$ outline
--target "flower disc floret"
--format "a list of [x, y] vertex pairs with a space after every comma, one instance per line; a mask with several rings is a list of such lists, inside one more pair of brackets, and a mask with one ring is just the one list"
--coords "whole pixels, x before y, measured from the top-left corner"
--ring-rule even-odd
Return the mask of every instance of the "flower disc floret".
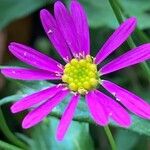
[[91, 57], [92, 56], [87, 55], [84, 59], [79, 59], [75, 58], [70, 61], [70, 62], [65, 65], [64, 72], [62, 77], [62, 81], [66, 83], [69, 89], [75, 92], [77, 92], [84, 95], [84, 94], [93, 89], [98, 85], [100, 78], [98, 73], [96, 63], [95, 65]]

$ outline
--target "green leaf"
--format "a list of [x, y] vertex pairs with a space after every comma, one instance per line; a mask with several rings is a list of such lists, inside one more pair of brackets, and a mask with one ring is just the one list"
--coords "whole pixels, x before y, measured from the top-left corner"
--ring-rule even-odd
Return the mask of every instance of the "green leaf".
[[[17, 81], [17, 85], [16, 82], [12, 85], [16, 84], [18, 89], [17, 94], [15, 94], [9, 97], [2, 99], [2, 103], [0, 99], [0, 103], [1, 105], [11, 101], [15, 101], [20, 99], [22, 97], [28, 95], [37, 91], [48, 87], [53, 85], [54, 84], [45, 81], [21, 82]], [[138, 117], [132, 114], [131, 113], [132, 120], [132, 124], [127, 130], [133, 131], [138, 133], [141, 134], [145, 135], [150, 136], [150, 122], [149, 120], [145, 120]], [[77, 109], [74, 116], [74, 120], [81, 122], [85, 122], [94, 124], [93, 120], [92, 120], [88, 111], [87, 108], [84, 98], [82, 97], [80, 101], [79, 102]], [[51, 116], [54, 116], [60, 118], [64, 110], [70, 99], [70, 96], [68, 96], [56, 107], [55, 107], [51, 113]], [[111, 125], [116, 127], [120, 127], [114, 123], [115, 122], [110, 122]], [[12, 98], [14, 97], [15, 99]]]
[[115, 139], [117, 147], [117, 150], [122, 150], [123, 147], [125, 150], [133, 150], [134, 147], [138, 142], [141, 136], [138, 135], [138, 134], [131, 132], [127, 131], [129, 130], [124, 130], [120, 129], [119, 131], [118, 129], [116, 136], [115, 136], [116, 138]]
[[12, 21], [17, 19], [28, 15], [40, 8], [49, 3], [53, 1], [51, 0], [23, 0], [24, 1], [18, 0], [1, 0], [0, 3], [0, 27], [1, 29], [7, 25]]
[[[102, 26], [113, 28], [115, 28], [119, 25], [118, 24], [115, 17], [107, 0], [79, 0], [83, 5], [85, 9], [88, 16], [89, 23], [92, 28], [96, 28]], [[149, 15], [148, 12], [150, 5], [150, 1], [148, 0], [127, 0], [123, 0], [121, 1], [120, 1], [127, 14], [131, 15], [129, 16], [133, 16], [137, 17], [139, 27], [143, 29], [148, 28], [150, 27]]]
[[87, 123], [80, 123], [73, 121], [69, 129], [64, 138], [61, 142], [56, 140], [55, 136], [56, 132], [56, 128], [59, 122], [59, 120], [53, 117], [50, 117], [46, 119], [41, 123], [30, 130], [31, 138], [29, 138], [25, 137], [26, 140], [25, 141], [30, 145], [30, 149], [33, 150], [49, 150], [47, 149], [54, 150], [60, 150], [58, 149], [65, 150], [67, 149], [72, 150], [85, 150], [83, 149], [90, 150], [94, 150], [92, 140], [89, 134], [89, 127]]
[[21, 94], [17, 94], [15, 95], [8, 96], [6, 97], [1, 99], [0, 102], [0, 106], [10, 102], [12, 102], [22, 98], [24, 96]]
[[[36, 81], [24, 82], [25, 81], [11, 80], [11, 78], [9, 82], [9, 86], [10, 90], [12, 87], [14, 92], [15, 91], [14, 95], [7, 96], [1, 99], [0, 102], [0, 106], [5, 104], [9, 102], [13, 102], [18, 100], [30, 94], [35, 93], [35, 92], [49, 87], [49, 86], [53, 86], [52, 85], [50, 82], [42, 81], [34, 82]], [[15, 86], [15, 87], [13, 86], [14, 84]]]
[[123, 6], [126, 12], [129, 16], [135, 16], [137, 18], [138, 22], [138, 26], [142, 29], [150, 28], [150, 21], [148, 20], [149, 16], [149, 13], [148, 13], [150, 6], [150, 1], [148, 0], [132, 0], [134, 1], [128, 0], [123, 0], [121, 1], [120, 1], [122, 6]]
[[[53, 0], [27, 0], [23, 1], [17, 0], [1, 0], [0, 11], [0, 28], [2, 28], [9, 24], [12, 21], [17, 19], [28, 15], [40, 8], [44, 6], [53, 2]], [[84, 6], [87, 13], [90, 26], [96, 28], [94, 27], [106, 26], [112, 28], [117, 28], [115, 27], [119, 25], [118, 24], [110, 7], [108, 1], [104, 0], [79, 0], [83, 5]], [[127, 14], [131, 16], [136, 16], [138, 19], [139, 23], [139, 27], [143, 29], [148, 28], [150, 27], [149, 16], [148, 12], [150, 5], [150, 1], [148, 0], [142, 0], [144, 1], [138, 0], [132, 0], [134, 1], [128, 0], [122, 0], [121, 2]], [[70, 0], [66, 0], [68, 4], [69, 2], [70, 4]]]
[[24, 150], [16, 146], [5, 142], [0, 140], [0, 149], [3, 150]]

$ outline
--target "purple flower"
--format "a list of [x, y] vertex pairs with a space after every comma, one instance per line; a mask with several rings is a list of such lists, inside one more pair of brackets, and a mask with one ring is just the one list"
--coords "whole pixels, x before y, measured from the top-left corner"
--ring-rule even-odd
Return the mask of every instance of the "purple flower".
[[[37, 104], [40, 103], [40, 105], [30, 112], [27, 115], [24, 119], [22, 124], [23, 128], [28, 128], [33, 126], [43, 120], [52, 110], [58, 104], [70, 93], [72, 97], [63, 114], [57, 129], [57, 140], [62, 140], [72, 119], [79, 100], [81, 95], [85, 97], [87, 105], [92, 117], [97, 124], [104, 126], [108, 124], [110, 118], [122, 127], [129, 127], [131, 124], [131, 119], [129, 113], [125, 110], [124, 106], [129, 110], [139, 116], [146, 119], [150, 119], [150, 105], [132, 93], [109, 81], [101, 79], [101, 76], [118, 70], [144, 61], [150, 58], [150, 44], [144, 44], [129, 51], [108, 63], [98, 70], [97, 65], [101, 63], [106, 57], [114, 51], [128, 38], [135, 28], [136, 24], [136, 18], [132, 17], [123, 22], [104, 44], [95, 57], [90, 57], [90, 45], [89, 30], [85, 12], [80, 4], [76, 1], [72, 0], [69, 12], [64, 5], [59, 1], [56, 2], [54, 6], [54, 17], [45, 9], [41, 10], [40, 15], [43, 26], [50, 40], [59, 54], [67, 64], [64, 66], [51, 58], [29, 47], [14, 42], [9, 45], [9, 49], [13, 55], [22, 61], [36, 68], [34, 69], [30, 69], [18, 67], [7, 67], [1, 70], [2, 74], [11, 78], [23, 80], [60, 80], [60, 84], [40, 91], [24, 98], [12, 105], [11, 110], [14, 114], [15, 113], [28, 109]], [[114, 96], [119, 103], [96, 89], [98, 85], [102, 86]]]

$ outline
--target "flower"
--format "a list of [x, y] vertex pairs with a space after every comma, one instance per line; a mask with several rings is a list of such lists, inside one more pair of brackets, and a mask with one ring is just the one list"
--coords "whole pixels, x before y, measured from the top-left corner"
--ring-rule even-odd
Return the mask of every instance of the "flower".
[[[146, 119], [150, 119], [150, 105], [134, 94], [111, 82], [100, 78], [104, 75], [118, 70], [144, 61], [150, 58], [150, 44], [144, 44], [129, 51], [108, 63], [99, 69], [98, 66], [106, 57], [114, 51], [128, 38], [135, 28], [136, 24], [136, 18], [132, 17], [123, 22], [110, 37], [102, 47], [95, 57], [90, 56], [90, 47], [89, 30], [85, 12], [81, 5], [75, 0], [71, 0], [70, 11], [59, 1], [56, 2], [54, 6], [54, 17], [45, 9], [41, 10], [40, 15], [43, 26], [50, 40], [59, 54], [67, 64], [64, 66], [55, 60], [27, 46], [13, 42], [9, 45], [9, 49], [13, 55], [22, 61], [34, 67], [34, 69], [30, 69], [18, 67], [7, 67], [2, 69], [1, 72], [4, 76], [16, 79], [25, 80], [60, 80], [60, 84], [40, 91], [26, 97], [25, 97], [12, 105], [11, 110], [14, 113], [22, 111], [40, 103], [40, 105], [30, 112], [27, 115], [24, 119], [22, 124], [23, 128], [28, 128], [33, 126], [43, 120], [51, 111], [58, 104], [70, 93], [72, 97], [63, 114], [57, 129], [57, 134], [56, 136], [58, 140], [62, 140], [72, 119], [79, 100], [81, 96], [84, 96], [87, 103], [87, 105], [92, 117], [97, 124], [104, 126], [109, 123], [109, 117], [122, 127], [129, 127], [131, 124], [131, 119], [129, 113], [125, 110], [124, 106], [129, 110], [139, 116]], [[119, 103], [96, 89], [100, 85], [112, 94]]]

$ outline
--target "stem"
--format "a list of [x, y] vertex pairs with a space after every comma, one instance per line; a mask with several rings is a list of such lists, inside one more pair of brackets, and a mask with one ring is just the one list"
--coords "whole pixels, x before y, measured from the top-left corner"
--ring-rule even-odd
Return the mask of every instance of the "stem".
[[137, 27], [135, 31], [135, 33], [140, 39], [143, 43], [149, 43], [150, 41], [149, 37], [141, 30]]
[[107, 136], [112, 149], [113, 150], [117, 150], [115, 142], [113, 137], [109, 128], [109, 126], [105, 126], [104, 129]]
[[[118, 1], [116, 0], [109, 0], [109, 2], [117, 19], [120, 25], [123, 21], [123, 16], [122, 18], [121, 10], [123, 10], [123, 8], [120, 9], [119, 7], [120, 5], [118, 7], [117, 3], [118, 5]], [[146, 76], [150, 76], [150, 69], [147, 64], [148, 63], [144, 62], [140, 64], [140, 65], [145, 73], [148, 75]], [[136, 47], [136, 46], [132, 38], [133, 37], [129, 37], [127, 40], [128, 47], [129, 46], [132, 50], [132, 48]], [[150, 78], [148, 78], [148, 79], [150, 83]]]
[[20, 147], [24, 149], [27, 149], [27, 146], [21, 141], [12, 133], [8, 127], [2, 112], [1, 107], [0, 110], [0, 120], [1, 120], [0, 124], [0, 128], [3, 133], [7, 138], [9, 141]]
[[117, 20], [119, 23], [120, 25], [123, 21], [123, 16], [121, 15], [119, 7], [118, 7], [116, 2], [114, 1], [116, 0], [109, 0], [110, 5], [115, 15]]
[[[121, 13], [120, 9], [117, 4], [118, 4], [118, 1], [114, 0], [109, 0], [109, 2], [112, 8], [118, 22], [120, 24], [124, 21], [123, 18], [122, 14]], [[135, 43], [134, 43], [132, 38], [130, 36], [127, 40], [128, 45], [131, 49], [132, 48], [136, 47]]]
[[[148, 36], [140, 29], [139, 29], [138, 25], [137, 28], [135, 30], [135, 34], [138, 35], [138, 36], [143, 43], [145, 43], [146, 41], [146, 43], [150, 42], [150, 40]], [[126, 11], [124, 9], [121, 4], [119, 0], [115, 0], [117, 4], [117, 5], [120, 9], [120, 10], [124, 16], [128, 18], [129, 17], [130, 17]]]

